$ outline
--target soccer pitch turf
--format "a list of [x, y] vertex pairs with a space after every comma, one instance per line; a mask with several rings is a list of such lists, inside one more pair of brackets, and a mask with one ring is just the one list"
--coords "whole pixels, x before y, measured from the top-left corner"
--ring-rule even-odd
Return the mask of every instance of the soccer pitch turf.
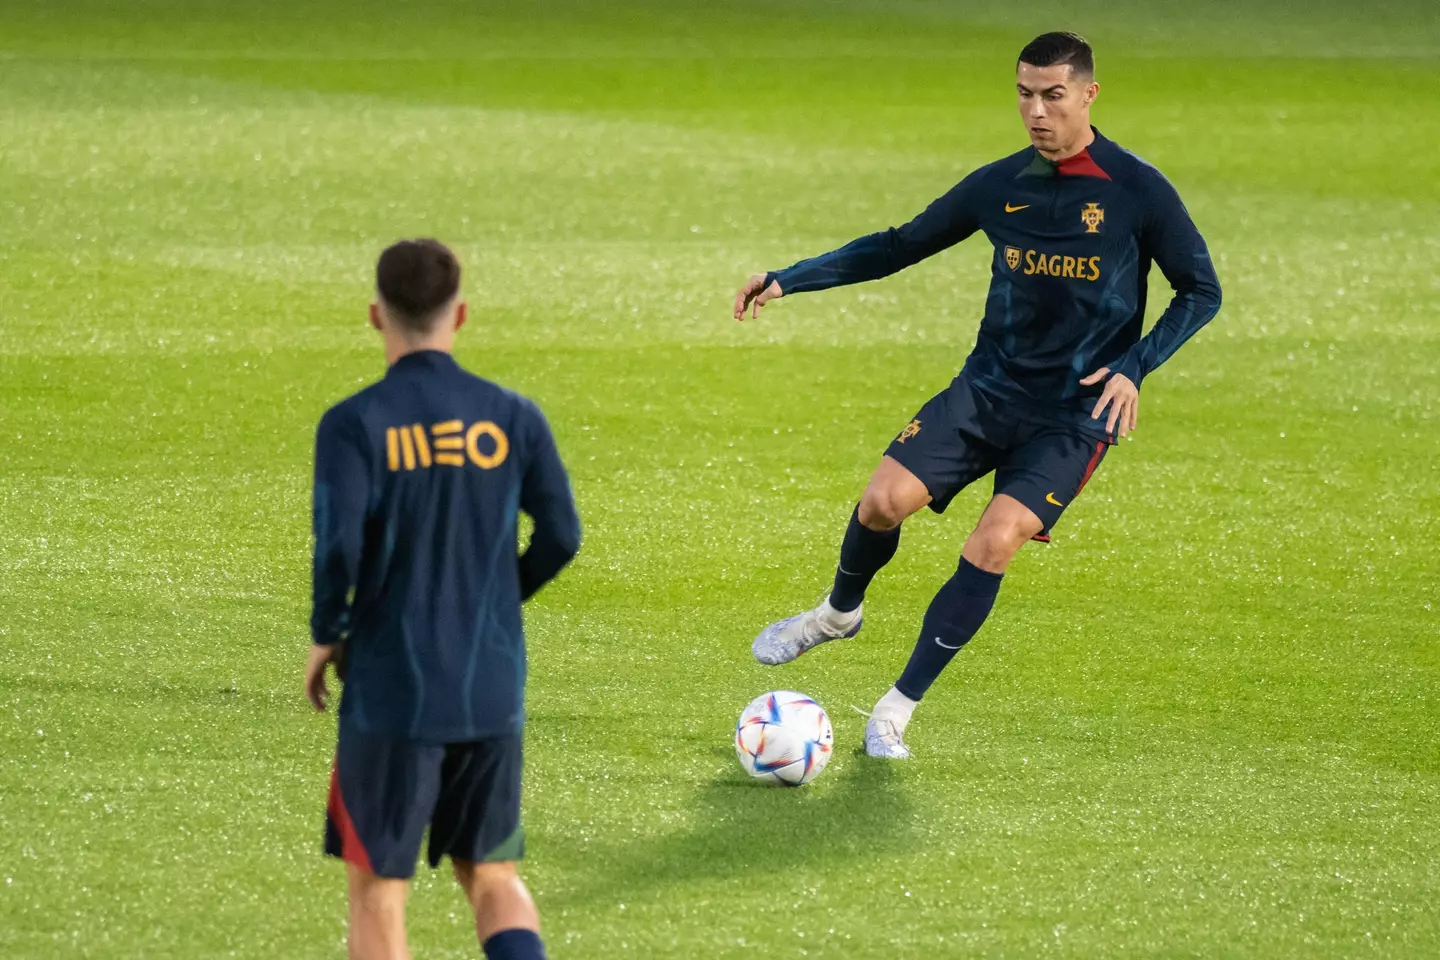
[[[1440, 193], [1440, 18], [1434, 5], [1317, 3], [1289, 16], [1255, 4], [971, 5], [964, 16], [939, 3], [544, 5], [250, 3], [62, 1], [0, 11], [0, 954], [6, 957], [334, 957], [343, 954], [343, 869], [318, 853], [334, 721], [308, 712], [298, 682], [308, 638], [310, 445], [322, 409], [382, 372], [379, 344], [364, 322], [374, 256], [397, 236], [438, 235], [461, 253], [473, 314], [457, 353], [470, 368], [537, 398], [554, 424], [587, 527], [581, 559], [531, 607], [526, 866], [553, 957], [1428, 956], [1440, 955], [1440, 647], [1437, 643]], [[1138, 438], [1115, 449], [1047, 546], [1021, 552], [988, 625], [935, 686], [910, 729], [914, 761], [891, 765], [859, 756], [865, 708], [891, 683], [989, 488], [972, 487], [943, 518], [919, 515], [869, 596], [866, 633], [774, 671], [751, 661], [754, 631], [824, 592], [849, 510], [886, 442], [954, 373], [975, 337], [990, 253], [980, 237], [888, 281], [781, 301], [743, 326], [728, 318], [733, 289], [753, 270], [780, 266], [911, 216], [972, 168], [1024, 145], [1009, 83], [1016, 51], [1037, 31], [1077, 28], [1096, 44], [1102, 90], [1096, 125], [1170, 175], [1212, 247], [1227, 299], [1219, 318], [1144, 385]], [[830, 709], [838, 754], [821, 780], [795, 792], [752, 785], [736, 765], [729, 737], [740, 708], [769, 688], [802, 689]], [[416, 956], [474, 957], [469, 918], [446, 872], [420, 872], [410, 904]], [[1169, 298], [1155, 275], [1151, 314]]]

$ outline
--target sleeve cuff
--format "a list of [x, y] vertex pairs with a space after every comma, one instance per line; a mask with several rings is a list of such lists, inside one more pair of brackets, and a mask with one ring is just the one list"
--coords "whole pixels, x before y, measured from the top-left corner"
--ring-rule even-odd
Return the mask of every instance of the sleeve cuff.
[[1111, 371], [1106, 380], [1118, 374], [1123, 375], [1132, 381], [1137, 388], [1141, 385], [1143, 378], [1138, 360], [1129, 357], [1125, 357], [1109, 366]]

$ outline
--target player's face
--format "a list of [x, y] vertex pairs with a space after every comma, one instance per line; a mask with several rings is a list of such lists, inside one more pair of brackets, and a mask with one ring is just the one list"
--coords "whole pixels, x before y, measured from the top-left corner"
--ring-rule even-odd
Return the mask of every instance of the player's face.
[[1040, 67], [1022, 62], [1017, 67], [1017, 90], [1019, 110], [1033, 145], [1043, 153], [1064, 153], [1089, 130], [1089, 107], [1098, 93], [1098, 84], [1091, 78], [1076, 75], [1068, 65]]

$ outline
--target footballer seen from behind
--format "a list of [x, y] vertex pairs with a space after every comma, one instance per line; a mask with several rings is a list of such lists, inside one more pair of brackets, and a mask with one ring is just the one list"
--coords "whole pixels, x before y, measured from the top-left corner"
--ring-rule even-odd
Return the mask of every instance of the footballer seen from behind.
[[[452, 356], [453, 342], [468, 313], [459, 293], [461, 268], [451, 251], [433, 239], [395, 243], [380, 257], [370, 321], [383, 337], [388, 369], [383, 379], [332, 407], [321, 419], [317, 433], [314, 492], [313, 643], [303, 684], [316, 710], [326, 709], [326, 667], [333, 662], [344, 681], [326, 820], [325, 851], [347, 863], [349, 898], [349, 957], [370, 960], [407, 959], [404, 904], [424, 836], [430, 867], [447, 857], [475, 915], [476, 933], [489, 960], [536, 960], [544, 956], [536, 908], [516, 870], [524, 845], [520, 819], [523, 707], [527, 663], [520, 605], [560, 572], [579, 550], [580, 529], [570, 485], [546, 420], [532, 401], [464, 370]], [[518, 554], [520, 511], [535, 521], [528, 549]]]
[[[958, 650], [971, 640], [990, 613], [1009, 563], [1029, 540], [1049, 541], [1051, 531], [1115, 442], [1135, 428], [1141, 383], [1219, 311], [1222, 293], [1206, 245], [1172, 185], [1158, 170], [1096, 131], [1089, 115], [1099, 92], [1091, 46], [1072, 33], [1037, 36], [1018, 56], [1015, 81], [1019, 112], [1030, 141], [1025, 149], [975, 170], [906, 225], [873, 234], [783, 270], [752, 276], [736, 295], [734, 317], [754, 316], [770, 299], [886, 277], [983, 231], [993, 247], [990, 288], [975, 344], [953, 382], [927, 402], [891, 442], [849, 521], [832, 589], [817, 607], [767, 626], [752, 643], [753, 654], [765, 665], [786, 663], [819, 644], [859, 633], [865, 589], [898, 549], [902, 522], [925, 506], [942, 513], [961, 489], [993, 472], [993, 495], [966, 541], [956, 570], [929, 605], [907, 667], [874, 707], [866, 731], [866, 753], [890, 759], [910, 756], [903, 735], [918, 703]], [[1150, 333], [1141, 336], [1151, 264], [1157, 265], [1175, 293]]]

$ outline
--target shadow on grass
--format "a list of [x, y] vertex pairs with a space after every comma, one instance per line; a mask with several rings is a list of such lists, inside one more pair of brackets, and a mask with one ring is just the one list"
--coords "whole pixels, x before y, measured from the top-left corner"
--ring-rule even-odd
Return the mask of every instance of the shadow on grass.
[[[580, 907], [618, 899], [639, 898], [681, 883], [717, 877], [732, 878], [754, 872], [826, 866], [910, 850], [918, 841], [913, 807], [896, 781], [900, 779], [894, 763], [871, 759], [858, 750], [811, 785], [796, 789], [758, 784], [738, 770], [719, 775], [699, 788], [690, 818], [692, 829], [593, 853], [590, 881], [546, 902], [556, 907]], [[714, 752], [731, 760], [731, 751], [720, 748]]]

